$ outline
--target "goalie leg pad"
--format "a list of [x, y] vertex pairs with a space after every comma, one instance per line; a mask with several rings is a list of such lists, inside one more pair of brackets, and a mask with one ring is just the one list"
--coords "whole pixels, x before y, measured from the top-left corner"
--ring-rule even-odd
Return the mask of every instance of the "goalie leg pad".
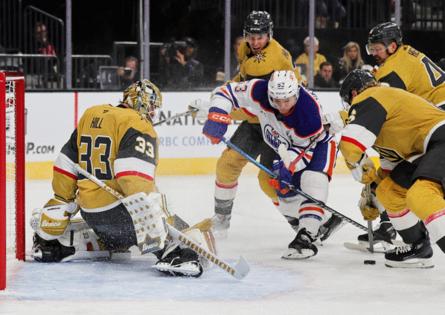
[[157, 251], [164, 248], [167, 235], [167, 231], [165, 223], [166, 217], [162, 207], [162, 194], [152, 192], [148, 195], [142, 192], [123, 198], [122, 202], [132, 219], [136, 235], [137, 244], [142, 254]]

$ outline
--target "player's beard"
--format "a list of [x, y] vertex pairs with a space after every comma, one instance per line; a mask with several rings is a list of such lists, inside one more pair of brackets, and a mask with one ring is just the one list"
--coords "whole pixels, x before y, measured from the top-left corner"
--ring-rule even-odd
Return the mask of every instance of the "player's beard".
[[377, 64], [379, 65], [383, 64], [385, 60], [382, 58], [378, 56], [374, 56], [374, 58]]

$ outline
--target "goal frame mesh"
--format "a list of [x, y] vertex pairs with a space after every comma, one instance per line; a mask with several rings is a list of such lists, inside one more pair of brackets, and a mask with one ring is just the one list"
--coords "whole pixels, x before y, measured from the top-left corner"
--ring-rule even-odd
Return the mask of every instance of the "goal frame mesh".
[[15, 153], [15, 231], [14, 236], [15, 252], [15, 257], [19, 260], [25, 260], [25, 160], [25, 82], [23, 74], [16, 72], [8, 72], [0, 71], [0, 167], [2, 168], [0, 172], [0, 291], [6, 288], [7, 267], [6, 263], [7, 259], [8, 235], [7, 230], [9, 211], [7, 204], [6, 185], [7, 187], [7, 152], [6, 129], [7, 87], [7, 81], [14, 81], [14, 92], [15, 100], [14, 104], [15, 114]]

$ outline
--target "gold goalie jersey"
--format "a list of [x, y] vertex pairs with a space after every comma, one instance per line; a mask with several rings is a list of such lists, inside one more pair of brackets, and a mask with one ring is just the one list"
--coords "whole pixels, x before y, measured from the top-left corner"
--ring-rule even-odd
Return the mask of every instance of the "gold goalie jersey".
[[397, 88], [382, 86], [367, 88], [354, 98], [349, 113], [348, 123], [343, 131], [340, 145], [340, 149], [346, 161], [352, 167], [359, 161], [366, 149], [372, 147], [379, 152], [380, 157], [391, 163], [395, 164], [403, 160], [412, 161], [425, 153], [431, 135], [438, 126], [445, 124], [445, 112], [418, 96]]
[[[291, 70], [295, 72], [298, 80], [301, 82], [301, 76], [298, 71], [293, 65], [292, 58], [289, 52], [285, 49], [275, 40], [271, 39], [266, 47], [256, 54], [252, 53], [247, 42], [243, 42], [238, 49], [238, 61], [240, 65], [239, 73], [231, 80], [237, 82], [249, 80], [254, 78], [263, 79], [269, 79], [270, 75], [275, 71], [282, 70]], [[241, 110], [236, 110], [231, 112], [231, 117], [236, 120], [247, 120], [251, 123], [259, 123], [257, 118], [252, 115]]]
[[419, 96], [438, 106], [445, 104], [445, 72], [425, 55], [408, 45], [403, 45], [392, 55], [386, 59], [384, 63], [375, 71], [374, 75], [378, 81], [387, 83], [393, 87], [401, 88]]
[[79, 164], [82, 168], [125, 196], [140, 192], [152, 192], [155, 188], [154, 179], [158, 156], [157, 136], [151, 124], [140, 116], [137, 112], [131, 109], [109, 105], [98, 105], [88, 109], [80, 119], [78, 126], [62, 149], [54, 164], [53, 173], [53, 188], [56, 200], [61, 200], [66, 202], [76, 200], [79, 206], [86, 212], [96, 212], [108, 210], [117, 205], [118, 201], [114, 197], [80, 174], [76, 170], [66, 159]]

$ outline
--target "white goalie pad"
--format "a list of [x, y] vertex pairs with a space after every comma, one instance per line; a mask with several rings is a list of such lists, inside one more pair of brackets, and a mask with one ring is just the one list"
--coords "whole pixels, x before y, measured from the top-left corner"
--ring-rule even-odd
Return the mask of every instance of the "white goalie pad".
[[155, 193], [153, 192], [148, 195], [142, 192], [126, 197], [121, 200], [131, 217], [133, 222], [137, 239], [137, 244], [142, 254], [158, 251], [164, 248], [167, 235], [167, 229], [165, 224], [166, 216], [162, 208], [162, 197], [160, 193]]

